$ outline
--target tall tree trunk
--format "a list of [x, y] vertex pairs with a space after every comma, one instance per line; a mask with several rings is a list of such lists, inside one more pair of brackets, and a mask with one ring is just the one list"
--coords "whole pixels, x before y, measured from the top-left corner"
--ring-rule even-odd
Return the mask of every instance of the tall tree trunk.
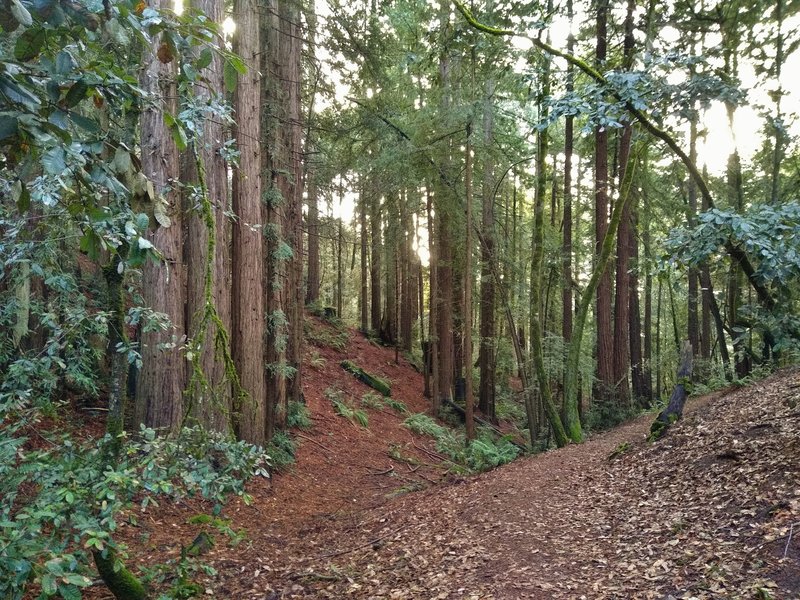
[[319, 302], [320, 284], [320, 258], [319, 235], [319, 218], [318, 195], [317, 185], [313, 177], [308, 179], [307, 191], [308, 217], [307, 215], [308, 243], [307, 285], [305, 303], [309, 305]]
[[[481, 229], [484, 242], [481, 246], [480, 328], [479, 363], [480, 376], [479, 391], [479, 408], [490, 422], [496, 422], [495, 403], [495, 349], [496, 345], [495, 328], [495, 282], [492, 272], [495, 257], [494, 162], [490, 149], [492, 145], [494, 129], [493, 100], [495, 83], [491, 77], [486, 80], [483, 107], [483, 145], [485, 149], [482, 188], [482, 220]], [[510, 259], [503, 264], [508, 264], [515, 257], [512, 247]], [[511, 238], [515, 239], [516, 233], [512, 231]], [[513, 294], [513, 282], [510, 286]]]
[[[228, 171], [221, 150], [227, 137], [224, 125], [217, 119], [209, 117], [204, 120], [201, 139], [204, 143], [194, 149], [205, 172], [205, 181], [214, 219], [214, 257], [208, 257], [210, 231], [203, 218], [199, 207], [189, 207], [186, 245], [187, 285], [187, 333], [193, 338], [201, 329], [205, 307], [205, 269], [208, 261], [212, 260], [212, 299], [218, 318], [229, 333], [231, 326], [231, 274], [230, 237], [231, 223], [228, 217]], [[200, 390], [200, 397], [189, 398], [193, 405], [193, 417], [206, 427], [225, 432], [229, 425], [228, 418], [231, 408], [231, 383], [216, 345], [217, 332], [215, 323], [209, 323], [204, 339], [199, 365], [208, 383], [208, 389]], [[210, 64], [202, 74], [208, 83], [195, 87], [195, 97], [212, 101], [213, 93], [224, 89], [222, 58], [215, 53]], [[195, 0], [194, 5], [214, 23], [221, 24], [224, 18], [224, 4], [219, 0]], [[195, 184], [200, 183], [193, 156], [187, 162], [185, 181]]]
[[776, 0], [775, 11], [776, 27], [777, 27], [775, 48], [774, 75], [778, 88], [774, 96], [775, 104], [775, 116], [773, 121], [774, 141], [771, 170], [770, 202], [777, 205], [780, 199], [780, 173], [784, 152], [785, 133], [781, 102], [784, 94], [781, 81], [781, 77], [784, 60], [784, 37], [783, 33], [784, 11], [784, 0]]
[[[136, 421], [155, 428], [176, 429], [180, 424], [182, 412], [182, 396], [185, 384], [185, 361], [180, 350], [180, 340], [185, 331], [182, 237], [180, 199], [178, 191], [179, 169], [179, 155], [171, 134], [164, 120], [164, 113], [177, 114], [176, 61], [162, 63], [157, 56], [159, 48], [167, 42], [158, 35], [146, 52], [140, 83], [142, 89], [157, 101], [146, 105], [141, 118], [141, 151], [142, 171], [153, 183], [156, 194], [157, 211], [165, 213], [168, 219], [159, 218], [151, 225], [150, 240], [164, 257], [159, 265], [148, 261], [142, 268], [142, 297], [145, 305], [168, 316], [172, 326], [165, 332], [143, 331], [141, 335], [141, 349], [142, 363], [136, 388]], [[165, 0], [156, 0], [155, 8], [171, 9], [171, 4]]]
[[[687, 337], [693, 351], [697, 352], [700, 348], [700, 329], [698, 315], [698, 270], [694, 268], [689, 268], [688, 273]], [[688, 224], [691, 228], [696, 221], [697, 205], [697, 186], [690, 176], [688, 183]], [[690, 126], [690, 150], [689, 154], [691, 162], [696, 162], [697, 158], [697, 116], [693, 110]]]
[[[614, 320], [614, 378], [618, 399], [622, 405], [629, 405], [631, 401], [628, 380], [629, 368], [632, 364], [632, 354], [637, 354], [637, 366], [641, 357], [638, 316], [638, 291], [636, 281], [632, 281], [632, 260], [637, 242], [635, 235], [634, 208], [634, 195], [625, 206], [617, 234], [616, 290]], [[625, 34], [623, 48], [623, 68], [628, 71], [633, 67], [634, 36], [634, 18], [635, 0], [628, 0], [624, 26]], [[620, 190], [624, 181], [631, 145], [632, 127], [630, 123], [626, 123], [619, 138], [618, 155], [618, 176]], [[633, 329], [638, 330], [634, 345], [631, 325], [634, 319]], [[635, 304], [636, 314], [632, 313], [632, 304]]]
[[[544, 245], [544, 205], [547, 188], [547, 168], [546, 161], [549, 140], [547, 129], [539, 129], [536, 162], [537, 185], [535, 191], [534, 221], [532, 243], [530, 303], [530, 322], [531, 356], [533, 367], [539, 386], [539, 398], [552, 429], [556, 443], [560, 447], [566, 445], [568, 438], [558, 410], [556, 408], [552, 398], [549, 378], [544, 366], [542, 325], [541, 321]], [[547, 108], [545, 102], [550, 93], [550, 57], [546, 56], [539, 98], [539, 109], [546, 120]], [[532, 446], [536, 427], [529, 419]], [[531, 403], [533, 398], [528, 393], [526, 402]], [[529, 407], [528, 411], [530, 416], [534, 407]]]
[[[453, 400], [455, 357], [453, 338], [453, 270], [454, 262], [452, 237], [453, 233], [453, 222], [452, 193], [440, 178], [436, 194], [434, 198], [436, 214], [438, 294], [437, 303], [439, 370], [438, 368], [440, 400]], [[448, 42], [451, 29], [450, 22], [450, 3], [442, 0], [440, 9], [441, 37], [442, 45], [439, 57], [439, 82], [441, 87], [440, 118], [445, 119], [449, 117], [451, 106], [451, 69]], [[450, 167], [450, 149], [448, 145], [443, 163], [445, 171]]]
[[435, 240], [438, 233], [438, 224], [434, 224], [433, 211], [432, 190], [427, 185], [426, 194], [426, 200], [430, 261], [429, 290], [429, 357], [428, 361], [430, 366], [431, 382], [432, 412], [436, 415], [441, 407], [441, 400], [439, 384], [439, 350], [438, 323], [439, 319], [438, 262], [438, 244]]
[[359, 231], [360, 243], [360, 276], [361, 280], [360, 293], [360, 313], [361, 331], [366, 334], [369, 329], [369, 310], [370, 302], [369, 295], [368, 272], [369, 268], [368, 259], [368, 244], [367, 213], [366, 200], [363, 189], [363, 182], [360, 182], [359, 189], [359, 199], [358, 204], [360, 233]]
[[[574, 116], [570, 114], [565, 118], [564, 173], [563, 237], [562, 245], [562, 337], [565, 344], [569, 344], [572, 336], [573, 323], [572, 266], [572, 168], [574, 145]], [[568, 95], [573, 91], [574, 71], [572, 64], [567, 66], [567, 82], [566, 86]], [[573, 0], [567, 0], [568, 19], [571, 27], [574, 19]], [[569, 54], [574, 54], [575, 38], [571, 31], [568, 37], [567, 50]]]
[[[303, 231], [302, 227], [303, 185], [302, 145], [303, 133], [301, 94], [303, 76], [301, 63], [302, 47], [300, 4], [292, 0], [284, 0], [281, 4], [281, 18], [283, 54], [286, 66], [283, 79], [288, 115], [287, 124], [283, 127], [286, 143], [286, 160], [288, 173], [286, 177], [287, 199], [285, 240], [292, 252], [289, 262], [287, 282], [288, 288], [287, 298], [288, 338], [287, 360], [289, 369], [287, 373], [287, 400], [298, 402], [302, 401], [302, 377], [304, 298], [303, 279]], [[280, 343], [278, 338], [274, 343]]]
[[371, 301], [370, 305], [371, 311], [371, 329], [375, 334], [379, 334], [381, 327], [381, 257], [382, 246], [381, 215], [380, 198], [373, 196], [370, 211], [371, 252], [370, 269], [371, 293]]
[[246, 400], [237, 399], [234, 411], [238, 414], [237, 435], [246, 441], [256, 444], [264, 444], [266, 437], [266, 384], [264, 372], [264, 344], [265, 330], [264, 307], [264, 267], [261, 228], [263, 223], [261, 211], [261, 174], [262, 170], [260, 104], [260, 30], [257, 5], [253, 0], [236, 0], [233, 13], [238, 15], [237, 26], [233, 41], [233, 50], [247, 63], [248, 71], [239, 78], [234, 95], [234, 107], [237, 120], [236, 137], [241, 156], [238, 165], [233, 174], [232, 205], [236, 218], [232, 233], [232, 352]]
[[473, 411], [472, 342], [472, 209], [473, 200], [472, 179], [472, 147], [468, 138], [466, 145], [465, 154], [465, 173], [466, 209], [464, 283], [463, 332], [465, 375], [465, 415], [466, 437], [469, 442], [475, 438], [475, 425]]
[[[595, 308], [596, 332], [597, 388], [594, 395], [600, 401], [611, 401], [614, 391], [612, 309], [612, 286], [611, 269], [604, 271], [597, 288]], [[608, 228], [609, 201], [608, 196], [608, 131], [604, 127], [595, 130], [595, 256], [600, 256], [602, 241]], [[597, 0], [596, 13], [596, 65], [603, 70], [607, 52], [607, 32], [608, 0]], [[598, 269], [599, 265], [595, 264], [594, 269]]]
[[[630, 390], [628, 380], [628, 373], [630, 362], [630, 297], [631, 293], [630, 282], [630, 260], [632, 252], [631, 247], [635, 242], [632, 229], [631, 202], [630, 199], [623, 212], [617, 234], [616, 287], [614, 319], [614, 333], [613, 380], [615, 384], [616, 398], [624, 406], [630, 405]], [[620, 188], [627, 166], [632, 132], [630, 124], [625, 124], [620, 143], [619, 160]]]

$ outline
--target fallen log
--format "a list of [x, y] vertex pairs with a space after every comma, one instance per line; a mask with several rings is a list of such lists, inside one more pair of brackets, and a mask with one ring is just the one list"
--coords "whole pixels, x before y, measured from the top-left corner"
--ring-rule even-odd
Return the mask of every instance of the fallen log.
[[358, 379], [367, 385], [378, 391], [387, 397], [391, 396], [391, 386], [384, 380], [368, 373], [351, 361], [345, 360], [340, 363], [341, 367], [352, 374]]
[[677, 372], [676, 385], [667, 405], [658, 415], [652, 424], [650, 430], [649, 440], [654, 441], [663, 436], [669, 427], [681, 418], [684, 406], [691, 387], [692, 362], [693, 354], [691, 345], [687, 340], [683, 347], [680, 364]]

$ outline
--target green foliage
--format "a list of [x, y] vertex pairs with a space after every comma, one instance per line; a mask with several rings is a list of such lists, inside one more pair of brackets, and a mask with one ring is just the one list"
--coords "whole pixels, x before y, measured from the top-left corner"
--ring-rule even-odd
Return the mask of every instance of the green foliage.
[[405, 403], [399, 400], [389, 397], [383, 399], [384, 403], [391, 408], [400, 414], [407, 414], [410, 412]]
[[327, 363], [327, 359], [319, 354], [317, 351], [313, 351], [309, 360], [309, 364], [316, 369], [322, 369]]
[[[31, 584], [38, 583], [48, 596], [59, 592], [64, 598], [79, 597], [81, 588], [90, 584], [92, 553], [109, 558], [115, 565], [123, 550], [114, 540], [119, 513], [137, 502], [144, 508], [163, 497], [172, 499], [198, 495], [222, 504], [228, 494], [238, 494], [248, 501], [243, 482], [254, 476], [268, 476], [269, 457], [260, 448], [195, 428], [187, 428], [174, 440], [158, 436], [152, 429], [142, 429], [138, 440], [125, 440], [116, 464], [108, 459], [118, 446], [109, 435], [98, 441], [78, 441], [69, 433], [43, 431], [37, 426], [36, 413], [15, 411], [7, 415], [0, 432], [0, 536], [5, 542], [0, 559], [0, 596], [12, 599], [22, 598]], [[47, 442], [42, 449], [30, 444], [27, 432], [38, 428], [37, 440]]]
[[319, 325], [313, 321], [307, 319], [304, 323], [304, 332], [305, 338], [309, 343], [313, 345], [332, 348], [339, 351], [343, 351], [346, 347], [350, 336], [348, 331], [343, 328], [341, 329], [329, 326]]
[[603, 431], [612, 428], [633, 418], [639, 415], [641, 410], [633, 406], [623, 406], [619, 402], [595, 400], [590, 406], [585, 416], [585, 426], [588, 431]]
[[361, 399], [361, 405], [366, 408], [376, 409], [380, 409], [384, 408], [383, 396], [374, 392], [370, 391], [364, 394]]
[[699, 215], [697, 226], [673, 230], [665, 242], [666, 264], [696, 267], [722, 250], [729, 241], [746, 252], [753, 263], [755, 279], [763, 282], [774, 297], [774, 306], [757, 303], [746, 305], [740, 310], [736, 331], [741, 336], [749, 329], [769, 332], [774, 339], [773, 350], [777, 352], [800, 350], [800, 320], [793, 309], [800, 286], [800, 202], [791, 201], [773, 205], [754, 205], [741, 214], [733, 211], [713, 209]]
[[524, 427], [528, 424], [524, 405], [515, 398], [515, 394], [510, 390], [498, 390], [495, 403], [495, 409], [497, 418], [502, 421], [510, 421], [519, 427]]
[[363, 410], [354, 408], [347, 403], [342, 392], [339, 390], [328, 388], [325, 392], [326, 397], [328, 397], [332, 404], [336, 413], [352, 422], [353, 424], [357, 424], [368, 429], [368, 416]]
[[264, 450], [270, 458], [270, 462], [273, 467], [278, 470], [284, 470], [295, 462], [296, 448], [296, 443], [287, 431], [276, 431]]
[[366, 371], [351, 361], [345, 360], [340, 363], [343, 369], [353, 374], [359, 380], [380, 392], [387, 397], [391, 395], [391, 386], [390, 382]]
[[417, 434], [426, 435], [435, 439], [437, 451], [447, 457], [457, 466], [470, 472], [479, 472], [489, 470], [498, 466], [512, 461], [519, 455], [520, 449], [511, 442], [511, 436], [496, 436], [491, 430], [484, 428], [479, 428], [477, 438], [467, 445], [463, 433], [454, 431], [437, 423], [434, 419], [424, 414], [418, 413], [410, 416], [404, 421], [404, 425]]
[[286, 424], [288, 428], [296, 428], [304, 430], [310, 429], [312, 425], [309, 408], [304, 403], [292, 400], [288, 402], [288, 410], [286, 418]]

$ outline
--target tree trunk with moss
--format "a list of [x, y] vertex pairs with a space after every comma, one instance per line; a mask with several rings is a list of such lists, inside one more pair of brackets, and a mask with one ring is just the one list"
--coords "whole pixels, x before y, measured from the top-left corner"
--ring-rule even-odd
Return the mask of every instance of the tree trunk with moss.
[[693, 350], [690, 342], [685, 341], [681, 354], [681, 358], [676, 378], [676, 384], [667, 406], [661, 411], [652, 424], [650, 430], [650, 441], [655, 440], [663, 436], [667, 429], [681, 418], [686, 400], [691, 390], [691, 385]]
[[[144, 304], [155, 311], [166, 314], [172, 325], [165, 331], [141, 331], [141, 353], [142, 363], [136, 388], [136, 422], [171, 431], [180, 425], [182, 413], [182, 396], [185, 385], [185, 361], [182, 353], [180, 340], [185, 333], [184, 304], [182, 213], [178, 191], [179, 171], [179, 154], [171, 133], [164, 120], [164, 113], [177, 114], [177, 61], [162, 62], [157, 55], [162, 44], [167, 40], [157, 36], [145, 52], [144, 63], [140, 78], [141, 88], [156, 101], [146, 104], [141, 117], [141, 167], [144, 174], [152, 182], [156, 197], [152, 199], [155, 218], [150, 223], [149, 240], [163, 256], [158, 264], [148, 260], [142, 267], [142, 295]], [[172, 4], [167, 0], [157, 0], [151, 5], [157, 9], [172, 9]]]

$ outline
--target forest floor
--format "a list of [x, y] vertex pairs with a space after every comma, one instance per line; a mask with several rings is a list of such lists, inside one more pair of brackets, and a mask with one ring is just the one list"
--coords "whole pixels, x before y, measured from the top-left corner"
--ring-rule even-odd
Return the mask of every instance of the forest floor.
[[[222, 511], [233, 529], [244, 533], [236, 544], [214, 531], [217, 544], [200, 558], [218, 572], [204, 581], [206, 597], [272, 600], [279, 598], [513, 599], [518, 598], [800, 598], [800, 370], [786, 370], [751, 386], [690, 400], [684, 417], [656, 444], [645, 441], [652, 415], [647, 415], [582, 443], [528, 458], [474, 477], [448, 475], [434, 451], [432, 439], [414, 435], [402, 425], [403, 416], [388, 408], [368, 410], [369, 428], [358, 426], [335, 413], [324, 390], [335, 389], [357, 401], [369, 389], [338, 366], [344, 357], [392, 382], [392, 396], [403, 401], [413, 413], [427, 411], [422, 378], [402, 357], [397, 365], [393, 350], [376, 346], [357, 333], [337, 330], [311, 317], [303, 389], [314, 427], [299, 433], [297, 463], [287, 472], [251, 485], [252, 506], [234, 500]], [[211, 508], [190, 500], [181, 506], [165, 506], [138, 515], [138, 524], [122, 528], [132, 556], [131, 566], [175, 559], [204, 526], [186, 524], [188, 518]], [[111, 597], [96, 588], [92, 598]]]

